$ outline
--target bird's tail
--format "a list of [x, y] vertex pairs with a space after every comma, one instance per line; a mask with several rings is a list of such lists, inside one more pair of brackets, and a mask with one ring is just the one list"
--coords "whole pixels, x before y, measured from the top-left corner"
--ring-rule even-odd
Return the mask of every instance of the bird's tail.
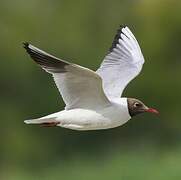
[[29, 124], [38, 124], [42, 126], [48, 127], [57, 126], [59, 123], [60, 125], [60, 122], [55, 120], [55, 118], [39, 118], [35, 119], [25, 120], [24, 123]]

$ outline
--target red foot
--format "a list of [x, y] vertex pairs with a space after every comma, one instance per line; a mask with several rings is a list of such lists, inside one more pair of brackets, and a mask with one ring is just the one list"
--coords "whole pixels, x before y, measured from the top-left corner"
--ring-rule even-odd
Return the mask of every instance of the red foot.
[[43, 127], [54, 127], [58, 125], [59, 124], [61, 123], [59, 122], [43, 122], [45, 123], [41, 123], [40, 126]]

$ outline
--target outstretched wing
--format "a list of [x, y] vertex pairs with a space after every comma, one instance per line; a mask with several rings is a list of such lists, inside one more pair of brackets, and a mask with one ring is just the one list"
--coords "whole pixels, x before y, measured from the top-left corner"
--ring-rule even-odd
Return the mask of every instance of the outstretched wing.
[[39, 49], [28, 43], [24, 43], [24, 47], [33, 60], [43, 68], [44, 70], [53, 75], [56, 84], [64, 101], [66, 104], [66, 109], [81, 108], [85, 108], [96, 109], [98, 108], [109, 104], [109, 101], [105, 95], [102, 86], [102, 80], [100, 76], [98, 75], [93, 71], [75, 64], [72, 64], [68, 62], [55, 57]]
[[135, 37], [132, 33], [128, 27], [123, 27], [121, 26], [119, 30], [118, 30], [111, 47], [110, 51], [104, 59], [100, 67], [97, 71], [98, 74], [102, 77], [103, 81], [103, 88], [105, 92], [105, 93], [109, 98], [113, 98], [120, 97], [124, 89], [129, 82], [139, 74], [142, 68], [144, 62], [144, 58], [138, 43]]

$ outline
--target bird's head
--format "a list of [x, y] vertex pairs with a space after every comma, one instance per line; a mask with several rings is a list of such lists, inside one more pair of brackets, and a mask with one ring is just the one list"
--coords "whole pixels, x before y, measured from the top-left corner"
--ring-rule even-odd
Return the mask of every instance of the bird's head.
[[128, 106], [129, 113], [131, 117], [141, 113], [148, 112], [152, 113], [159, 114], [159, 113], [156, 109], [147, 107], [144, 103], [137, 99], [133, 98], [127, 98]]

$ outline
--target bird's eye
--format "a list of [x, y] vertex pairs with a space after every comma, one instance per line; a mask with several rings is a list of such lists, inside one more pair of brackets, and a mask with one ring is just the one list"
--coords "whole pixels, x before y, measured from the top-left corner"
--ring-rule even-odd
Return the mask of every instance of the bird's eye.
[[134, 105], [134, 107], [139, 107], [140, 105], [140, 104], [136, 102]]

